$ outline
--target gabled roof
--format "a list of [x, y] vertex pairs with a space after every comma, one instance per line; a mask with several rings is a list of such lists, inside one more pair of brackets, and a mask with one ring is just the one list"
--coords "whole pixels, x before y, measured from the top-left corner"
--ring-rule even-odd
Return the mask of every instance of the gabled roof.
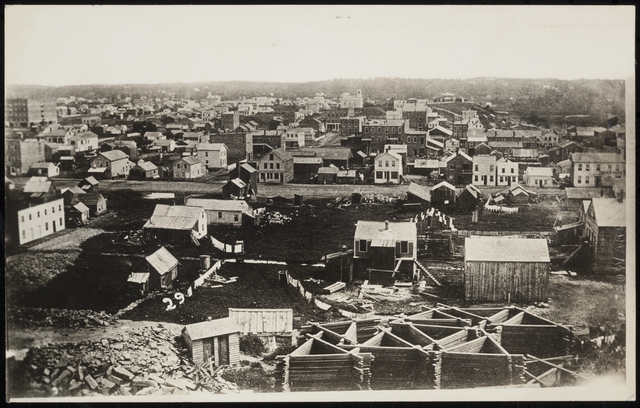
[[414, 241], [417, 236], [417, 228], [415, 223], [409, 222], [388, 222], [388, 229], [385, 229], [385, 222], [369, 221], [357, 221], [354, 239], [359, 240], [359, 239], [368, 240], [378, 239], [398, 241]]
[[226, 145], [223, 143], [199, 143], [197, 144], [197, 148], [200, 152], [200, 150], [205, 151], [219, 151], [223, 149], [223, 148], [226, 149]]
[[98, 138], [98, 135], [90, 131], [86, 131], [86, 132], [77, 133], [70, 139], [73, 140], [83, 140], [93, 138]]
[[476, 187], [472, 184], [468, 184], [462, 192], [467, 191], [475, 198], [477, 198], [482, 195], [481, 191]]
[[609, 197], [611, 193], [610, 189], [594, 188], [586, 188], [566, 187], [565, 192], [567, 199], [588, 199], [600, 197], [604, 195]]
[[553, 175], [553, 170], [552, 168], [544, 167], [533, 167], [529, 166], [525, 171], [525, 175], [526, 174], [530, 176], [547, 177], [552, 177]]
[[338, 168], [332, 167], [322, 167], [318, 169], [317, 174], [337, 174], [339, 170]]
[[411, 182], [408, 189], [407, 194], [409, 194], [417, 197], [425, 201], [430, 202], [431, 200], [430, 193], [430, 189], [427, 187]]
[[78, 202], [76, 203], [71, 205], [71, 207], [80, 212], [85, 213], [89, 212], [89, 208], [82, 202]]
[[591, 205], [591, 200], [583, 200], [581, 206], [582, 211], [586, 214]]
[[624, 159], [623, 155], [615, 153], [591, 152], [587, 152], [577, 153], [571, 153], [571, 160], [575, 163], [624, 163]]
[[202, 213], [203, 209], [198, 207], [182, 206], [172, 206], [161, 204], [157, 204], [151, 217], [143, 227], [144, 228], [166, 229], [179, 230], [191, 230], [197, 223]]
[[454, 191], [455, 193], [455, 187], [449, 183], [445, 181], [443, 181], [435, 185], [431, 188], [431, 191], [441, 188], [447, 188]]
[[148, 281], [150, 276], [150, 273], [137, 272], [132, 272], [129, 276], [127, 282], [136, 283], [144, 283]]
[[145, 171], [151, 171], [156, 170], [158, 169], [156, 165], [151, 162], [147, 161], [144, 161], [146, 162], [139, 163], [134, 167], [138, 167]]
[[103, 201], [105, 200], [103, 196], [99, 193], [86, 193], [77, 196], [78, 200], [88, 206], [92, 205], [96, 205], [99, 201]]
[[617, 199], [613, 198], [597, 197], [599, 198], [592, 198], [592, 202], [591, 206], [594, 212], [596, 224], [600, 227], [626, 227], [626, 207], [624, 203], [618, 201]]
[[52, 166], [56, 167], [54, 166], [56, 165], [50, 162], [38, 162], [40, 163], [35, 163], [31, 165], [31, 168], [35, 169], [38, 168], [47, 169]]
[[72, 186], [72, 187], [64, 189], [60, 192], [64, 193], [68, 191], [74, 194], [74, 195], [79, 194], [86, 194], [87, 192], [81, 188], [77, 186]]
[[302, 157], [294, 156], [293, 158], [294, 164], [320, 164], [320, 166], [323, 162], [322, 158], [318, 157]]
[[112, 151], [102, 152], [98, 154], [103, 157], [110, 161], [115, 161], [124, 159], [128, 159], [128, 155], [120, 150], [110, 150]]
[[493, 237], [479, 236], [465, 239], [465, 262], [469, 261], [504, 262], [550, 262], [547, 240], [543, 238], [528, 239], [520, 238]]
[[153, 269], [161, 275], [165, 274], [174, 268], [179, 264], [178, 260], [164, 247], [160, 247], [157, 251], [150, 255], [144, 258]]
[[510, 195], [511, 193], [514, 197], [515, 196], [522, 194], [528, 195], [537, 195], [537, 193], [528, 190], [519, 184], [516, 184], [509, 188]]
[[202, 339], [215, 337], [232, 333], [241, 332], [233, 316], [221, 319], [201, 322], [185, 326], [182, 332], [186, 332], [192, 341]]
[[233, 179], [228, 181], [227, 184], [230, 183], [234, 184], [235, 185], [240, 188], [244, 188], [246, 187], [246, 183], [242, 180], [239, 178], [235, 178]]
[[242, 200], [228, 200], [214, 199], [192, 198], [188, 198], [185, 204], [186, 206], [199, 207], [203, 208], [207, 211], [229, 211], [250, 212], [250, 208], [246, 201]]
[[193, 156], [185, 156], [173, 163], [175, 164], [181, 161], [182, 161], [190, 165], [194, 165], [201, 164], [201, 161], [197, 158]]
[[261, 160], [266, 157], [269, 155], [267, 154], [273, 154], [280, 159], [280, 160], [285, 161], [293, 160], [293, 156], [287, 151], [281, 148], [279, 148], [271, 151], [264, 155], [261, 159]]
[[92, 176], [90, 176], [85, 178], [78, 183], [78, 185], [83, 184], [88, 184], [93, 186], [99, 184], [98, 180], [97, 180]]
[[23, 190], [24, 193], [47, 193], [50, 189], [53, 183], [46, 177], [31, 177], [29, 181], [26, 184]]

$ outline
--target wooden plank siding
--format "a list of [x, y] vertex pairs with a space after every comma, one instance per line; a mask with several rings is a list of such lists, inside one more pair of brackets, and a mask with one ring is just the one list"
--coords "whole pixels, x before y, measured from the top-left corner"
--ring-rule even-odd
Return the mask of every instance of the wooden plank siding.
[[293, 330], [293, 309], [245, 309], [229, 308], [229, 317], [233, 317], [241, 330], [241, 334], [245, 335], [250, 333], [257, 334], [290, 334]]
[[229, 338], [228, 342], [229, 346], [229, 364], [232, 366], [239, 364], [240, 360], [239, 339], [240, 337], [238, 333], [229, 334]]
[[465, 266], [465, 299], [475, 301], [516, 302], [538, 301], [547, 300], [548, 282], [548, 262], [486, 262], [466, 261]]
[[518, 354], [530, 354], [541, 358], [566, 354], [566, 350], [569, 345], [569, 333], [566, 328], [560, 326], [546, 325], [520, 325], [516, 324], [512, 325], [505, 324], [501, 326], [501, 344], [509, 353]]

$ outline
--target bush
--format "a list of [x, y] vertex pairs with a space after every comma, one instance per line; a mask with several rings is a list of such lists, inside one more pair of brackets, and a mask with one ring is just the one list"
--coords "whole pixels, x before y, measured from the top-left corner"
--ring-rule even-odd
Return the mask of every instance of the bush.
[[239, 347], [241, 352], [248, 355], [255, 357], [259, 357], [268, 350], [261, 338], [253, 334], [249, 334], [240, 338]]
[[267, 392], [275, 390], [275, 379], [272, 373], [265, 371], [261, 364], [257, 364], [253, 364], [249, 367], [225, 369], [221, 376], [224, 379], [234, 383], [242, 390], [252, 390], [256, 392]]
[[297, 346], [288, 345], [282, 344], [280, 344], [273, 352], [268, 354], [263, 357], [264, 361], [271, 361], [275, 360], [276, 356], [283, 355], [287, 355], [294, 351], [297, 347]]

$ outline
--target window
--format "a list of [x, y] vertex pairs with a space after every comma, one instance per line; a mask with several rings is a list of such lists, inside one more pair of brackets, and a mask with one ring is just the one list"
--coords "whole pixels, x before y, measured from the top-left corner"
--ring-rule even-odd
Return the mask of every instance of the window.
[[516, 177], [512, 177], [512, 182], [516, 182]]
[[474, 166], [474, 171], [477, 171], [475, 172], [479, 171], [479, 166], [477, 165]]
[[369, 129], [370, 128], [366, 127], [364, 129], [365, 133], [368, 133]]
[[389, 160], [385, 161], [385, 167], [389, 167], [389, 161], [387, 161]]
[[392, 167], [395, 167], [396, 166], [396, 162], [394, 161], [392, 161], [391, 164]]
[[59, 219], [60, 225], [61, 227], [63, 223], [62, 221], [62, 218]]
[[381, 129], [379, 126], [377, 129], [377, 133], [381, 133]]
[[582, 171], [582, 165], [580, 162], [578, 165], [578, 171]]
[[581, 176], [578, 176], [577, 183], [579, 184], [583, 183], [582, 182]]
[[234, 220], [236, 223], [239, 219], [237, 214], [234, 214]]
[[39, 219], [40, 215], [40, 211], [37, 212], [37, 216]]
[[408, 253], [409, 249], [408, 248], [408, 241], [401, 241], [400, 244], [400, 252], [405, 254]]
[[398, 179], [398, 172], [393, 171], [392, 173], [391, 171], [391, 179]]
[[500, 169], [502, 170], [501, 173], [505, 173], [505, 168]]
[[376, 178], [378, 179], [382, 179], [383, 177], [383, 172], [379, 171], [377, 171], [376, 174]]
[[514, 168], [511, 168], [511, 172], [513, 175], [514, 172]]
[[33, 215], [29, 214], [29, 220], [32, 220], [32, 216]]
[[268, 167], [267, 163], [264, 163], [264, 169], [267, 169]]
[[387, 133], [389, 133], [389, 128], [387, 127], [385, 127], [385, 133], [389, 134]]
[[493, 182], [494, 181], [494, 177], [492, 174], [489, 179], [490, 182]]
[[548, 184], [548, 180], [544, 180], [544, 183], [545, 185]]
[[596, 171], [600, 172], [601, 171], [601, 167], [600, 164], [596, 164]]
[[274, 169], [274, 164], [272, 163], [270, 163], [270, 169]]
[[48, 223], [49, 222], [45, 223], [45, 230], [48, 231]]
[[367, 252], [367, 241], [365, 240], [359, 240], [359, 251], [362, 252]]
[[394, 128], [396, 127], [392, 128], [392, 133], [395, 134], [396, 134], [396, 128]]
[[59, 207], [59, 211], [62, 211], [61, 206], [60, 204]]
[[24, 222], [25, 221], [24, 216], [21, 216], [21, 222]]
[[208, 157], [208, 152], [205, 152], [205, 157]]
[[585, 184], [589, 184], [589, 176], [586, 176], [585, 179]]
[[478, 175], [475, 175], [474, 181], [478, 182], [479, 180]]
[[381, 141], [381, 139], [379, 136], [377, 139], [378, 143], [382, 142]]
[[504, 180], [503, 176], [500, 176], [499, 181], [501, 182], [505, 181]]
[[620, 171], [620, 166], [621, 165], [617, 164], [615, 166], [615, 171], [618, 172]]
[[261, 178], [264, 182], [266, 175], [265, 177], [265, 173], [261, 173]]
[[276, 169], [280, 169], [280, 163], [276, 163]]
[[610, 163], [608, 166], [608, 170], [611, 171], [612, 170], [612, 166]]
[[22, 238], [25, 239], [26, 239], [26, 231], [24, 230], [22, 230]]
[[381, 160], [377, 163], [379, 163], [379, 167], [382, 167], [383, 166], [383, 162]]
[[494, 170], [494, 166], [492, 165], [490, 165], [490, 172], [493, 172]]
[[272, 161], [274, 160], [274, 155], [272, 154], [269, 155], [269, 160]]
[[219, 219], [222, 218], [222, 212], [218, 212], [218, 217]]

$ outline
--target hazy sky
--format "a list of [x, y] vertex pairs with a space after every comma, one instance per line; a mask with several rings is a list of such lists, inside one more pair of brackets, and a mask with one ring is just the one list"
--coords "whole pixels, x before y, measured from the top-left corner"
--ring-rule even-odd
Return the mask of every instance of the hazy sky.
[[239, 80], [298, 82], [339, 78], [404, 77], [414, 78], [465, 78], [482, 76], [532, 78], [627, 78], [634, 74], [634, 7], [411, 6], [5, 6], [5, 84], [53, 85], [185, 82]]

